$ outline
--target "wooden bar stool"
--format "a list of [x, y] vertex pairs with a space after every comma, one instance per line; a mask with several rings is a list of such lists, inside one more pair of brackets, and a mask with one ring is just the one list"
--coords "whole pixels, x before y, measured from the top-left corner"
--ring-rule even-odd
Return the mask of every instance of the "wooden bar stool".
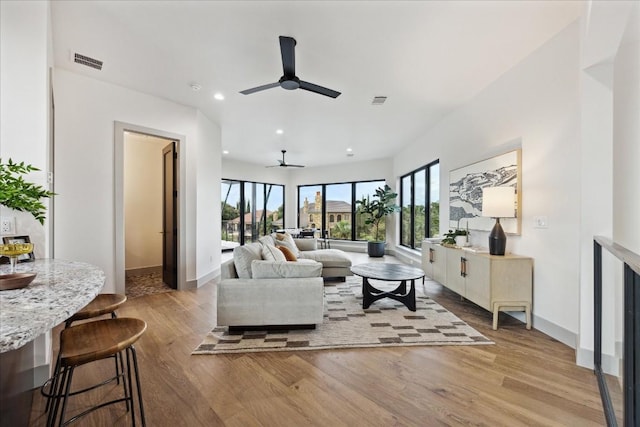
[[[65, 328], [71, 327], [73, 322], [90, 319], [110, 314], [112, 318], [117, 318], [116, 310], [127, 301], [126, 295], [120, 294], [99, 294], [86, 306], [65, 321]], [[54, 369], [54, 375], [41, 386], [41, 394], [47, 398], [45, 409], [45, 413], [50, 409], [52, 394], [56, 387], [60, 372], [60, 356], [58, 356]], [[121, 357], [117, 353], [114, 357], [116, 375], [97, 385], [70, 393], [73, 395], [87, 391], [115, 380], [119, 383], [124, 371], [124, 363]]]
[[[143, 320], [132, 318], [116, 318], [89, 322], [67, 328], [61, 332], [60, 341], [60, 381], [52, 397], [54, 401], [53, 406], [48, 415], [47, 426], [54, 427], [61, 404], [61, 411], [58, 425], [63, 426], [75, 421], [93, 411], [105, 406], [121, 402], [126, 402], [127, 410], [131, 410], [132, 425], [135, 426], [135, 408], [133, 395], [132, 368], [135, 376], [138, 403], [140, 411], [140, 418], [142, 425], [146, 426], [136, 352], [133, 345], [145, 331], [147, 326]], [[75, 368], [85, 364], [111, 357], [124, 351], [126, 355], [126, 375], [122, 377], [125, 384], [123, 397], [96, 405], [65, 421], [65, 415]]]

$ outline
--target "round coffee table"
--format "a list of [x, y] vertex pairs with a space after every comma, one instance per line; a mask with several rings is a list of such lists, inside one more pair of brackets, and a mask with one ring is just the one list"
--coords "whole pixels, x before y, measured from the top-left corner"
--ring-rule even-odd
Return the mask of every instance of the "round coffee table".
[[[351, 271], [356, 275], [363, 277], [362, 291], [363, 295], [363, 309], [366, 309], [375, 301], [382, 298], [390, 298], [403, 303], [410, 311], [416, 311], [415, 290], [415, 279], [419, 279], [425, 276], [424, 271], [418, 268], [408, 266], [401, 264], [377, 262], [356, 265], [351, 267]], [[376, 288], [369, 283], [369, 279], [373, 279], [385, 281], [401, 281], [398, 287], [391, 291], [383, 291]], [[411, 283], [408, 293], [406, 283], [409, 279]]]

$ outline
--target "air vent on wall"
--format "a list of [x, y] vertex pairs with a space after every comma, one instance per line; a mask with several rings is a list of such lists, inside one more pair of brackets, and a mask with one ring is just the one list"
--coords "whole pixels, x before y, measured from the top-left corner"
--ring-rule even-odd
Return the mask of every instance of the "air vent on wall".
[[385, 96], [375, 96], [372, 101], [372, 105], [380, 105], [384, 104], [387, 99], [387, 97]]
[[83, 65], [99, 70], [101, 70], [103, 65], [103, 61], [98, 60], [78, 53], [74, 53], [74, 62]]

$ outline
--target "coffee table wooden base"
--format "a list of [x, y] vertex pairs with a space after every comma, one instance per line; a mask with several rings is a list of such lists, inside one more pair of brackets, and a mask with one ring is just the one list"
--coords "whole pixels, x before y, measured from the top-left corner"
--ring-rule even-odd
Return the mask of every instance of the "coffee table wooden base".
[[411, 281], [409, 292], [405, 289], [407, 288], [406, 284], [407, 280], [402, 280], [398, 287], [391, 291], [383, 291], [378, 289], [371, 285], [367, 277], [363, 277], [363, 285], [362, 289], [363, 297], [363, 309], [369, 308], [372, 303], [383, 298], [390, 298], [402, 303], [410, 310], [416, 312], [415, 287], [415, 281], [413, 278]]

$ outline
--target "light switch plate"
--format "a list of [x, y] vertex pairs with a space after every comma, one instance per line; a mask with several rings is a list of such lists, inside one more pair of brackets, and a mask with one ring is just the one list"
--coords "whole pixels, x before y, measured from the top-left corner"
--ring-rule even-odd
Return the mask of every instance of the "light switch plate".
[[535, 216], [534, 219], [534, 228], [548, 228], [548, 220], [547, 216]]

